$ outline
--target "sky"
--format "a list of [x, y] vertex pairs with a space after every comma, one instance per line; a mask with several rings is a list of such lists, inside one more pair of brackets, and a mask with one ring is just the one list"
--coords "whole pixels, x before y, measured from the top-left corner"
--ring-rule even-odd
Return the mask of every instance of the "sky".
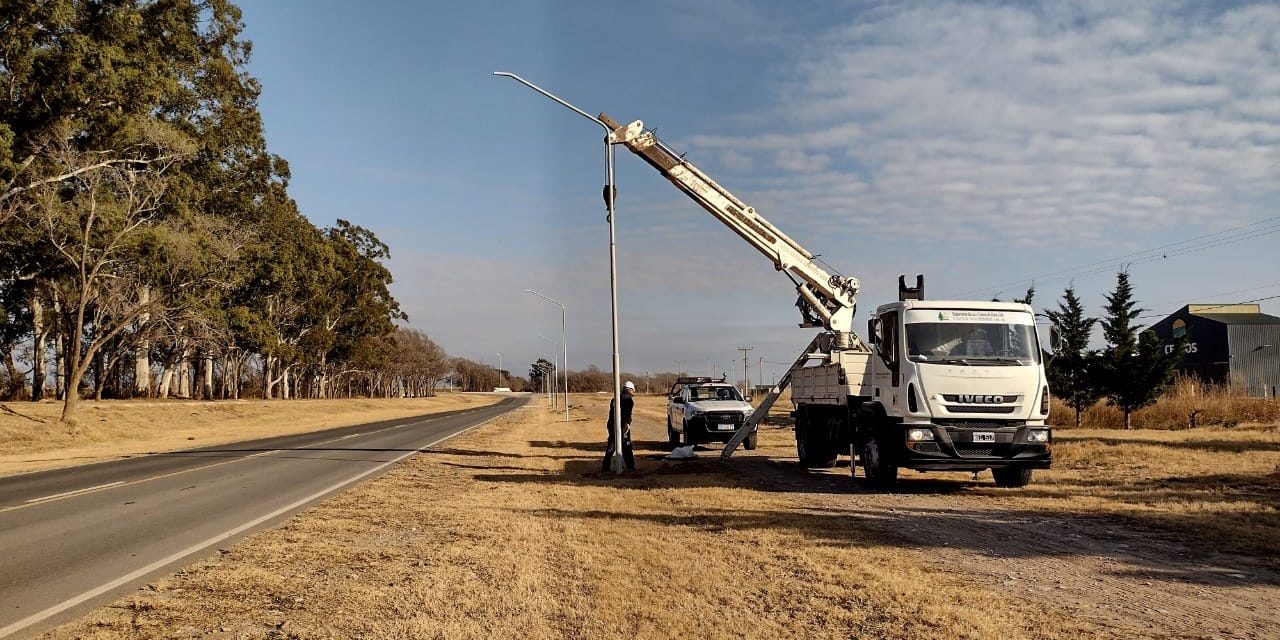
[[[493, 71], [512, 71], [592, 113], [604, 112], [622, 123], [640, 119], [673, 147], [840, 273], [861, 279], [857, 327], [880, 305], [896, 300], [897, 275], [924, 273], [928, 299], [1012, 299], [1034, 284], [1036, 309], [1054, 308], [1067, 285], [1099, 316], [1118, 270], [1127, 267], [1147, 324], [1189, 303], [1259, 301], [1265, 313], [1280, 312], [1280, 3], [749, 2], [744, 0], [448, 3], [240, 0], [269, 147], [292, 166], [291, 193], [311, 221], [326, 226], [341, 218], [372, 229], [392, 250], [393, 291], [413, 325], [454, 354], [526, 374], [531, 361], [559, 350], [560, 309], [524, 291], [535, 289], [566, 304], [570, 367], [610, 369], [609, 244], [603, 201], [603, 151], [600, 127]], [[621, 146], [616, 156], [620, 350], [623, 371], [741, 372], [741, 347], [750, 346], [751, 378], [780, 376], [814, 332], [800, 327], [793, 286], [772, 265]]]

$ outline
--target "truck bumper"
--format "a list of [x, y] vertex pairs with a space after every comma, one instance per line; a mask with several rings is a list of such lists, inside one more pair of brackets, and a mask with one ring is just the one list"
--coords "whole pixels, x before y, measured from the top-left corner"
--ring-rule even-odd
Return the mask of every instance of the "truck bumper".
[[[984, 427], [966, 427], [930, 424], [903, 425], [903, 439], [898, 458], [898, 467], [926, 471], [931, 470], [976, 471], [992, 468], [1018, 467], [1040, 469], [1050, 468], [1052, 460], [1052, 431], [1048, 426]], [[925, 429], [932, 433], [934, 440], [907, 441], [907, 432], [916, 429]], [[1049, 440], [1042, 443], [1028, 442], [1028, 432], [1033, 431], [1049, 431]]]

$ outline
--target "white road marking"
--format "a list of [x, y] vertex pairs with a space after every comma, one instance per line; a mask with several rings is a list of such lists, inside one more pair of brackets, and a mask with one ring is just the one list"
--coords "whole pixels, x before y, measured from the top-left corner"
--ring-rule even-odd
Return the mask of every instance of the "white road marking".
[[32, 499], [24, 501], [29, 504], [51, 500], [106, 488], [118, 485], [124, 484], [124, 480], [70, 491]]
[[505, 411], [482, 422], [439, 439], [350, 478], [339, 482], [253, 520], [184, 549], [127, 574], [4, 627], [0, 629], [0, 638], [6, 637], [139, 578], [246, 531], [254, 527], [334, 492], [449, 439], [461, 435], [492, 421], [508, 413]]

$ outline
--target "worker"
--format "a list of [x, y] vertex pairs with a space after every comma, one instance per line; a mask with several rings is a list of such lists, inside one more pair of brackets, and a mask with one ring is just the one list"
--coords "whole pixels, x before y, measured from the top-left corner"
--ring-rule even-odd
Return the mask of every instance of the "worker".
[[[626, 381], [623, 386], [622, 393], [621, 415], [622, 423], [622, 454], [627, 469], [634, 470], [635, 466], [630, 429], [634, 399], [635, 384], [631, 381]], [[611, 400], [607, 425], [608, 435], [606, 449], [602, 464], [602, 472], [610, 471], [615, 448], [614, 411], [614, 404]]]

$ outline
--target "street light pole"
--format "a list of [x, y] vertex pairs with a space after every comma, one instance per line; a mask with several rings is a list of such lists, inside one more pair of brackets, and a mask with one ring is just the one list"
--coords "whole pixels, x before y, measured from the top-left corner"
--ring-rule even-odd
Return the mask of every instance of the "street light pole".
[[[561, 369], [560, 356], [554, 349], [558, 345], [556, 341], [538, 332], [538, 337], [550, 343], [553, 348], [551, 359], [553, 366], [552, 402], [551, 409], [556, 410], [559, 393], [557, 386]], [[546, 359], [546, 353], [541, 356]]]
[[501, 353], [497, 353], [498, 361], [499, 362], [498, 366], [499, 382], [500, 382], [499, 386], [505, 386], [504, 381], [502, 359]]
[[569, 367], [567, 361], [567, 338], [565, 318], [566, 318], [566, 309], [565, 305], [556, 300], [537, 291], [530, 289], [524, 291], [535, 295], [560, 307], [562, 319], [562, 357], [560, 365], [564, 380], [564, 394], [565, 416], [567, 422], [569, 419]]
[[616, 192], [614, 170], [614, 154], [610, 139], [613, 129], [601, 120], [513, 73], [497, 71], [493, 75], [512, 79], [541, 94], [545, 97], [565, 107], [600, 126], [606, 132], [603, 140], [606, 168], [606, 182], [604, 192], [609, 230], [610, 260], [610, 279], [613, 381], [614, 393], [612, 419], [614, 434], [615, 473], [621, 474], [623, 470], [622, 449], [621, 393], [617, 288], [616, 236], [615, 225], [615, 200]]

